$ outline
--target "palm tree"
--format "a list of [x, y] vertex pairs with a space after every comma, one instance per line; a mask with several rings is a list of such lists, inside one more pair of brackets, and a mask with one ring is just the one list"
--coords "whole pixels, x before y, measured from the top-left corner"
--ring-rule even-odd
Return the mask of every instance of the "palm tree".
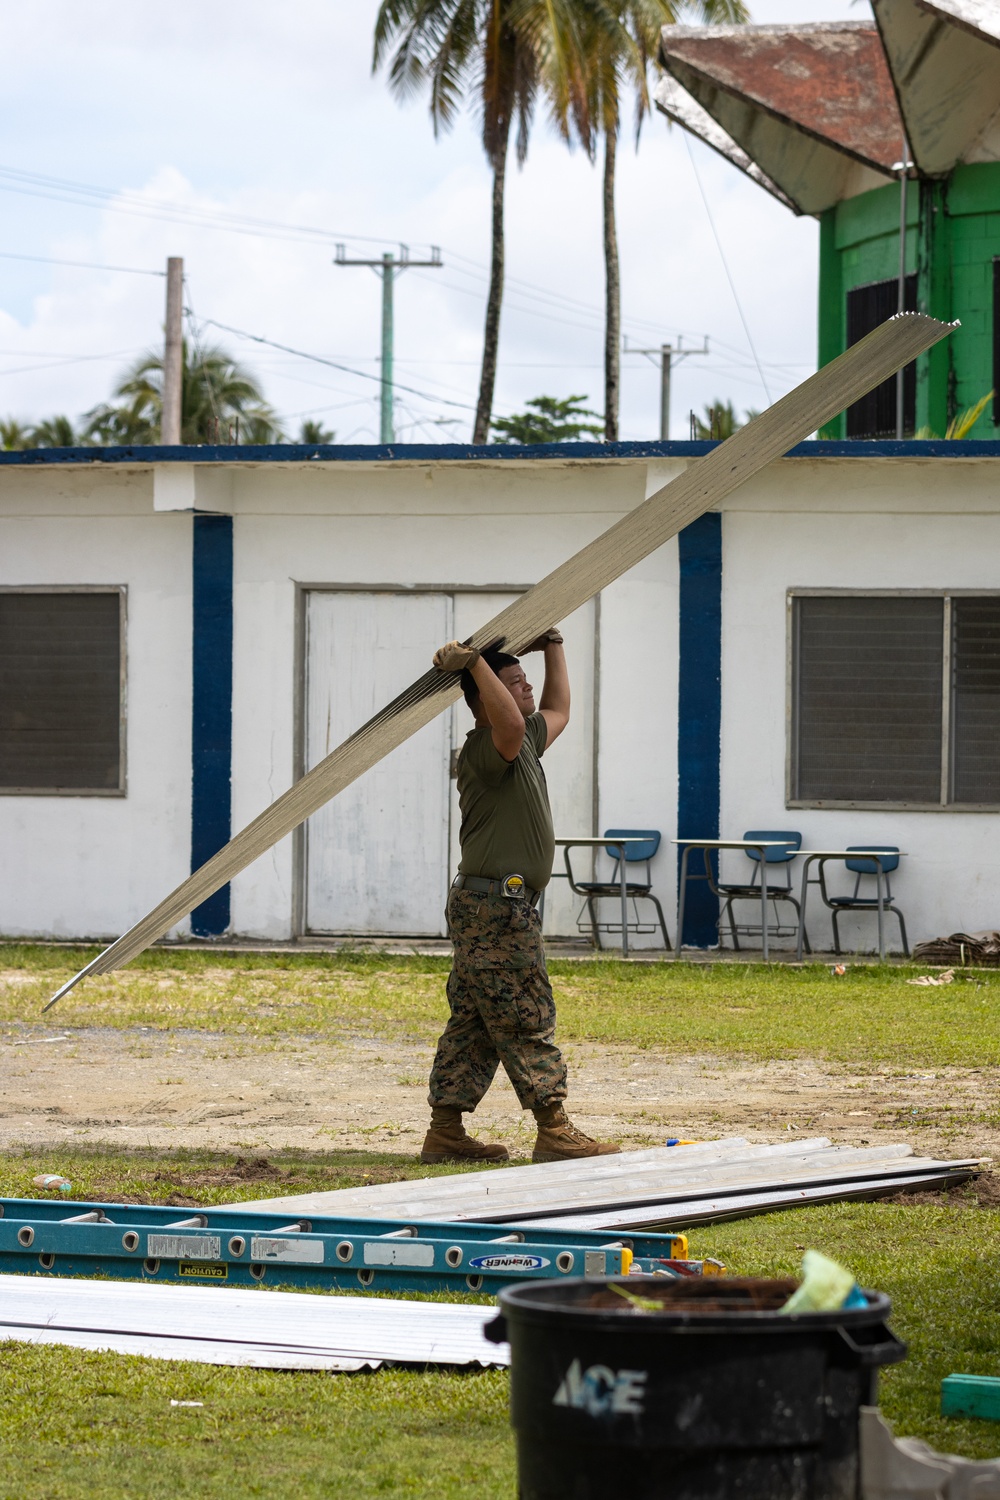
[[741, 421], [731, 400], [726, 403], [719, 399], [704, 409], [704, 420], [692, 414], [692, 425], [691, 438], [699, 440], [726, 440], [738, 429], [758, 416], [759, 412], [751, 407], [746, 410]]
[[70, 419], [63, 415], [57, 415], [44, 420], [31, 427], [25, 435], [26, 439], [25, 446], [32, 448], [64, 448], [78, 446], [80, 439]]
[[332, 430], [326, 429], [321, 420], [317, 419], [304, 419], [301, 424], [297, 442], [304, 445], [322, 445], [331, 444], [335, 441], [336, 433]]
[[548, 4], [551, 20], [548, 37], [538, 36], [536, 44], [542, 49], [541, 76], [557, 124], [567, 141], [575, 134], [593, 160], [600, 135], [604, 141], [603, 186], [603, 229], [606, 293], [605, 340], [605, 439], [614, 442], [618, 436], [619, 374], [621, 331], [620, 276], [615, 206], [616, 151], [621, 120], [622, 96], [627, 87], [635, 91], [636, 143], [650, 106], [648, 71], [657, 52], [662, 28], [689, 16], [707, 23], [744, 23], [750, 16], [745, 0], [571, 0], [567, 8], [576, 15], [572, 30], [565, 21], [566, 4]]
[[0, 450], [8, 451], [13, 450], [22, 450], [33, 446], [32, 435], [30, 427], [13, 417], [0, 420]]
[[[182, 385], [181, 442], [187, 444], [238, 441], [265, 443], [280, 441], [283, 436], [277, 418], [265, 401], [257, 380], [220, 347], [196, 344], [190, 348], [185, 340], [182, 352]], [[102, 405], [87, 414], [86, 436], [93, 442], [130, 445], [158, 443], [161, 425], [163, 358], [158, 352], [143, 356], [125, 375], [113, 392], [119, 401]]]
[[389, 58], [389, 84], [401, 98], [429, 83], [430, 108], [435, 134], [452, 124], [466, 89], [473, 84], [478, 92], [483, 146], [493, 172], [491, 261], [480, 382], [472, 442], [487, 443], [495, 384], [504, 271], [504, 184], [511, 127], [517, 122], [516, 152], [519, 165], [525, 160], [530, 121], [538, 83], [538, 58], [523, 14], [538, 4], [545, 8], [546, 0], [382, 0], [375, 27], [373, 71]]

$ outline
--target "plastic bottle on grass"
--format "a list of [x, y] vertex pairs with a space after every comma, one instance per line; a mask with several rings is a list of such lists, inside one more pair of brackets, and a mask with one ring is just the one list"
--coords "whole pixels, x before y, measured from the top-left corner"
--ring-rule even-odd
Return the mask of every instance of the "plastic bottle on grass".
[[32, 1179], [33, 1185], [44, 1190], [56, 1190], [67, 1195], [72, 1189], [72, 1182], [59, 1174], [39, 1174]]

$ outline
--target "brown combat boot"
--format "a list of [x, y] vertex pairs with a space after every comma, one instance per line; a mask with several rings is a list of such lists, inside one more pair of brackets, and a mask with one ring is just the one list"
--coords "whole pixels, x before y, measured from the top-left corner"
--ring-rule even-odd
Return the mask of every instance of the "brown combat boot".
[[568, 1117], [562, 1103], [554, 1103], [532, 1110], [538, 1126], [537, 1136], [532, 1155], [532, 1163], [542, 1163], [593, 1157], [620, 1153], [620, 1148], [614, 1144], [595, 1141], [575, 1126]]
[[508, 1150], [502, 1145], [491, 1145], [483, 1143], [467, 1134], [462, 1123], [462, 1111], [453, 1107], [435, 1105], [432, 1109], [431, 1124], [423, 1144], [420, 1159], [423, 1164], [436, 1164], [448, 1162], [500, 1162], [508, 1160]]

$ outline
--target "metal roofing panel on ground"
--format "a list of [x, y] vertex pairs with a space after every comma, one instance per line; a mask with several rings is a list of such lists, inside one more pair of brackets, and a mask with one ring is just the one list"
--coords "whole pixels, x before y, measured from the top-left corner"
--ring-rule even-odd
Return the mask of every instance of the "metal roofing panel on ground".
[[850, 1182], [798, 1188], [783, 1188], [753, 1193], [697, 1198], [688, 1201], [672, 1200], [654, 1205], [623, 1207], [598, 1213], [573, 1214], [546, 1220], [547, 1228], [617, 1232], [625, 1230], [651, 1230], [664, 1223], [676, 1230], [792, 1208], [831, 1202], [854, 1201], [886, 1196], [905, 1191], [928, 1190], [960, 1182], [975, 1174], [976, 1169], [956, 1170], [950, 1168], [945, 1172], [919, 1174], [885, 1175], [874, 1178], [858, 1178]]
[[[415, 1182], [422, 1188], [431, 1188], [443, 1204], [453, 1196], [465, 1197], [478, 1192], [487, 1197], [500, 1174], [508, 1185], [538, 1186], [542, 1179], [561, 1182], [620, 1175], [622, 1161], [626, 1159], [631, 1170], [648, 1162], [662, 1164], [665, 1169], [700, 1159], [720, 1159], [734, 1152], [769, 1151], [789, 1149], [788, 1145], [752, 1147], [744, 1137], [733, 1137], [686, 1146], [648, 1148], [615, 1156], [567, 1161], [543, 1165], [507, 1166], [369, 1186], [244, 1201], [226, 1205], [227, 1211], [282, 1213], [294, 1210], [337, 1216], [357, 1213], [378, 1218], [400, 1217], [388, 1207], [398, 1203], [402, 1215], [408, 1216]], [[825, 1147], [831, 1143], [824, 1138], [818, 1138]]]
[[278, 1346], [229, 1343], [196, 1338], [167, 1338], [145, 1335], [8, 1325], [0, 1327], [0, 1338], [36, 1344], [57, 1344], [95, 1352], [108, 1352], [150, 1358], [265, 1369], [326, 1371], [332, 1373], [353, 1373], [381, 1368], [383, 1361], [370, 1359], [354, 1359], [281, 1350]]
[[[149, 1284], [0, 1274], [0, 1337], [45, 1336], [47, 1341], [64, 1332], [84, 1347], [121, 1348], [121, 1352], [141, 1352], [125, 1346], [130, 1340], [151, 1340], [158, 1357], [199, 1358], [215, 1363], [256, 1364], [255, 1351], [264, 1350], [269, 1368], [306, 1368], [351, 1369], [381, 1363], [505, 1366], [509, 1361], [507, 1347], [490, 1344], [482, 1335], [483, 1324], [491, 1315], [490, 1308], [370, 1297], [329, 1296], [265, 1291], [243, 1292], [222, 1287], [180, 1287]], [[213, 1352], [191, 1353], [194, 1344], [215, 1346]]]
[[[519, 1168], [496, 1168], [328, 1193], [307, 1194], [268, 1202], [268, 1209], [319, 1214], [349, 1213], [374, 1217], [510, 1223], [537, 1220], [549, 1225], [555, 1217], [584, 1228], [582, 1216], [655, 1207], [664, 1211], [656, 1222], [669, 1221], [671, 1204], [690, 1206], [694, 1200], [725, 1198], [839, 1185], [841, 1197], [851, 1197], [853, 1183], [905, 1176], [938, 1178], [951, 1174], [966, 1174], [978, 1164], [968, 1159], [950, 1163], [914, 1157], [910, 1146], [896, 1143], [864, 1148], [834, 1146], [823, 1137], [797, 1142], [752, 1146], [741, 1140], [711, 1142], [689, 1147], [659, 1148], [605, 1157]], [[241, 1206], [249, 1212], [263, 1205], [248, 1202]]]

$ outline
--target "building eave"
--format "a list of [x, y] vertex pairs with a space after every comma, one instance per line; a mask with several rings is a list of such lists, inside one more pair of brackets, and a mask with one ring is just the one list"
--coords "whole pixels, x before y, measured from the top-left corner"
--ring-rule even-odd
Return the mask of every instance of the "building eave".
[[798, 216], [805, 211], [775, 183], [766, 174], [680, 83], [671, 74], [662, 74], [654, 89], [653, 95], [656, 106], [667, 118], [695, 136], [740, 170], [753, 181]]
[[1000, 118], [1000, 15], [995, 4], [988, 15], [982, 0], [871, 0], [893, 82], [912, 157], [922, 176], [945, 177], [959, 162], [975, 154], [977, 146]]
[[806, 26], [662, 28], [660, 58], [663, 67], [801, 213], [819, 213], [857, 191], [859, 174], [871, 187], [893, 178], [893, 165], [899, 158], [902, 127], [877, 29], [864, 23], [830, 24]]

